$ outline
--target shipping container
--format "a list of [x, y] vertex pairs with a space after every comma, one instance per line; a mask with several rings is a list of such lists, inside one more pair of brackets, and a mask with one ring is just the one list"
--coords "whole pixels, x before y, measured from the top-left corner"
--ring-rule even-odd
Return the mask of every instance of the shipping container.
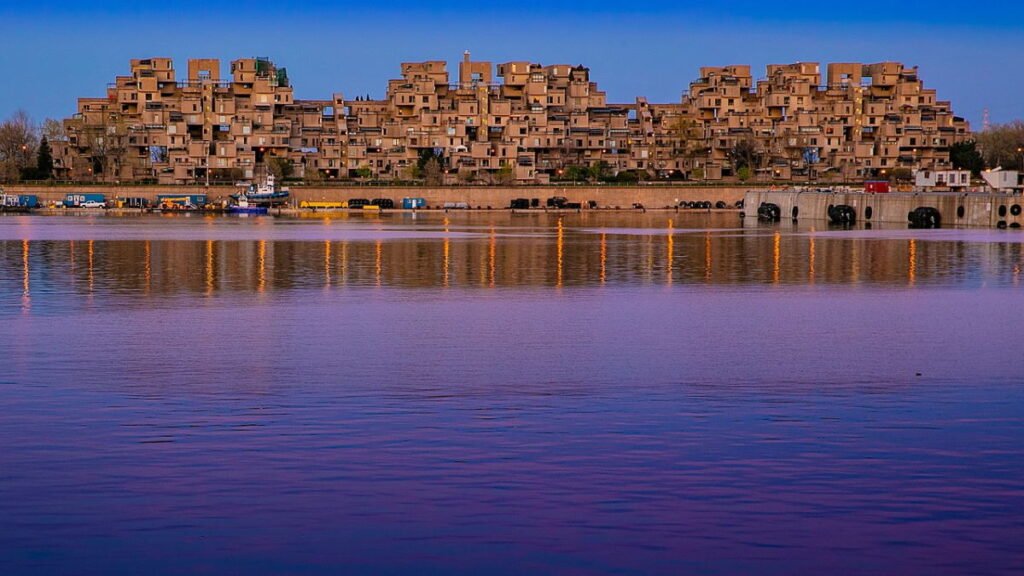
[[402, 198], [402, 205], [403, 209], [413, 209], [424, 208], [428, 205], [424, 198]]
[[91, 203], [95, 202], [104, 203], [106, 202], [104, 194], [92, 193], [68, 193], [62, 203], [66, 207], [78, 207], [86, 203]]
[[35, 195], [18, 195], [18, 205], [21, 207], [32, 209], [38, 208], [39, 204], [38, 201], [38, 197]]
[[865, 192], [870, 193], [890, 193], [890, 183], [887, 181], [865, 181]]

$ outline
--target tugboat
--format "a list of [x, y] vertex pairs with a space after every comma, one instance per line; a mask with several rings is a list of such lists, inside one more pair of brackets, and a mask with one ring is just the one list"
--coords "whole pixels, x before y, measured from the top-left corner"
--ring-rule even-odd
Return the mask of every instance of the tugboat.
[[252, 215], [264, 215], [268, 214], [268, 205], [257, 205], [250, 203], [249, 198], [243, 193], [238, 195], [234, 196], [236, 202], [227, 207], [227, 214]]
[[256, 206], [271, 207], [285, 204], [290, 195], [289, 191], [286, 187], [278, 190], [275, 181], [274, 176], [271, 174], [266, 177], [265, 182], [259, 185], [253, 184], [249, 185], [247, 191], [230, 196], [237, 201], [241, 201], [244, 196], [248, 204]]

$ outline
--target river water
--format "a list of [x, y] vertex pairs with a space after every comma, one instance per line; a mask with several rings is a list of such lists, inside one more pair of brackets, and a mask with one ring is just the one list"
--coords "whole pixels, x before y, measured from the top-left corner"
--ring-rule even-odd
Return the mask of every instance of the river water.
[[0, 572], [42, 574], [685, 574], [1011, 574], [1024, 572], [1024, 233], [992, 230], [829, 229], [821, 224], [743, 225], [734, 214], [666, 214], [405, 214], [296, 219], [163, 216], [0, 217]]

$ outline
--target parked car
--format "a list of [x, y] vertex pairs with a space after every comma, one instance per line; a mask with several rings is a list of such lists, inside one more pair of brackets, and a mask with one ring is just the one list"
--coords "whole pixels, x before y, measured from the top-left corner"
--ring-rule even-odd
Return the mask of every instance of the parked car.
[[106, 208], [106, 203], [94, 200], [89, 200], [81, 203], [80, 206], [82, 208]]

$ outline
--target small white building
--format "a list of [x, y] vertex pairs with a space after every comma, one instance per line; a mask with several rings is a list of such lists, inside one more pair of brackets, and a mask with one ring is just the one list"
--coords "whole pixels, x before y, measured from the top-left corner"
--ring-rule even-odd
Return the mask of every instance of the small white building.
[[918, 189], [934, 189], [959, 190], [965, 189], [970, 186], [971, 174], [969, 170], [917, 170], [914, 175], [915, 177], [915, 184]]
[[995, 192], [1010, 193], [1021, 189], [1020, 176], [1019, 172], [1014, 170], [1004, 170], [1000, 168], [984, 171], [981, 175], [986, 182]]

